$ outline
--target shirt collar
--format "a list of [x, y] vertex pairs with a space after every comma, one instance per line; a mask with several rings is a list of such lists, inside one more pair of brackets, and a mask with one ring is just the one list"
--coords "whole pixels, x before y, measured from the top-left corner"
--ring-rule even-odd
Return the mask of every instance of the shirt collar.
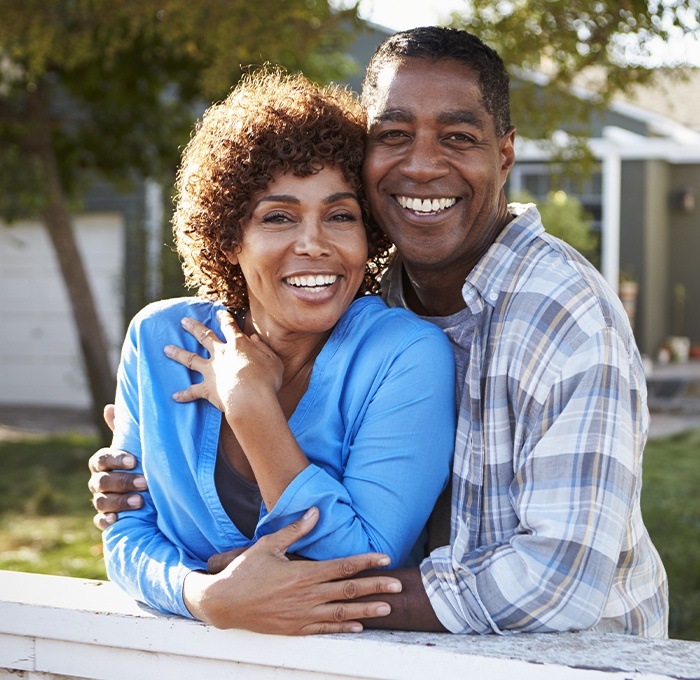
[[544, 230], [538, 210], [534, 204], [524, 204], [514, 203], [509, 205], [509, 210], [514, 218], [503, 230], [493, 244], [468, 276], [463, 287], [462, 294], [467, 305], [475, 311], [480, 310], [484, 303], [495, 306], [500, 294], [510, 286], [513, 278], [512, 273], [522, 259], [525, 251], [525, 245], [542, 234]]

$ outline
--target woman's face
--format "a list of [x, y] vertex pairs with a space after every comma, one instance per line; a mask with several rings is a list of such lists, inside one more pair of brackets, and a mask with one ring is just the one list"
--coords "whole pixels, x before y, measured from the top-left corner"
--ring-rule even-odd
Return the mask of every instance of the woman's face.
[[344, 178], [340, 170], [334, 167], [326, 167], [315, 175], [302, 178], [288, 173], [275, 176], [266, 190], [252, 197], [250, 218], [244, 223], [242, 242], [229, 256], [231, 262], [239, 264], [246, 280], [251, 314], [257, 326], [267, 333], [324, 333], [332, 328], [354, 298], [363, 279], [368, 253], [366, 234], [356, 193]]

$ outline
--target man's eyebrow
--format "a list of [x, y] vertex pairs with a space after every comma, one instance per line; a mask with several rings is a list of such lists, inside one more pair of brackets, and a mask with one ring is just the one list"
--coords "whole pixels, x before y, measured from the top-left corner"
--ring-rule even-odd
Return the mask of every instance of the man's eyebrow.
[[[437, 115], [437, 123], [443, 125], [466, 124], [475, 127], [482, 131], [486, 129], [486, 122], [481, 116], [469, 110], [460, 109], [444, 111]], [[395, 108], [393, 109], [387, 109], [373, 119], [372, 123], [399, 122], [412, 122], [417, 118], [411, 111], [401, 108]]]
[[373, 119], [372, 123], [393, 122], [409, 122], [415, 119], [415, 115], [406, 109], [400, 108], [395, 108], [393, 109], [387, 109], [383, 111]]
[[443, 125], [462, 124], [473, 126], [482, 131], [486, 128], [486, 123], [482, 117], [471, 111], [459, 109], [461, 110], [446, 111], [439, 114], [437, 120], [438, 123]]

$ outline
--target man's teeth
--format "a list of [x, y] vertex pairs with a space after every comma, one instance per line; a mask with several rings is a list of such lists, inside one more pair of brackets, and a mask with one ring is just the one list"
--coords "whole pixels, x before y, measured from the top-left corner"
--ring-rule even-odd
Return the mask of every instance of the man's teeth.
[[434, 212], [452, 207], [456, 202], [457, 198], [442, 198], [424, 199], [401, 196], [396, 197], [399, 204], [404, 208], [417, 212], [421, 212], [425, 213]]
[[336, 281], [338, 277], [337, 275], [321, 274], [316, 275], [294, 276], [286, 277], [286, 282], [291, 285], [297, 287], [314, 288], [327, 286], [332, 284]]

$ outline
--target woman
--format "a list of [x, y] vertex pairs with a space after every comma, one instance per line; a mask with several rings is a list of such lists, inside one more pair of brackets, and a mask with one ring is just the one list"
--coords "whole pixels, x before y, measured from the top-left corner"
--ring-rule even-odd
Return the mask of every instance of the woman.
[[234, 548], [244, 548], [302, 515], [311, 505], [320, 509], [320, 519], [312, 532], [293, 546], [293, 552], [310, 559], [325, 559], [373, 551], [387, 553], [396, 566], [405, 561], [446, 481], [454, 436], [453, 383], [442, 378], [453, 373], [452, 352], [442, 331], [403, 310], [388, 309], [374, 293], [390, 246], [369, 217], [360, 182], [365, 126], [362, 111], [350, 93], [335, 87], [320, 88], [301, 77], [266, 71], [245, 77], [224, 102], [209, 108], [185, 151], [178, 177], [174, 233], [188, 283], [199, 288], [199, 298], [171, 300], [150, 305], [133, 320], [124, 345], [118, 379], [114, 446], [134, 453], [149, 483], [142, 510], [124, 515], [103, 533], [108, 576], [134, 597], [164, 611], [207, 620], [207, 593], [225, 574], [204, 574], [209, 555]]

